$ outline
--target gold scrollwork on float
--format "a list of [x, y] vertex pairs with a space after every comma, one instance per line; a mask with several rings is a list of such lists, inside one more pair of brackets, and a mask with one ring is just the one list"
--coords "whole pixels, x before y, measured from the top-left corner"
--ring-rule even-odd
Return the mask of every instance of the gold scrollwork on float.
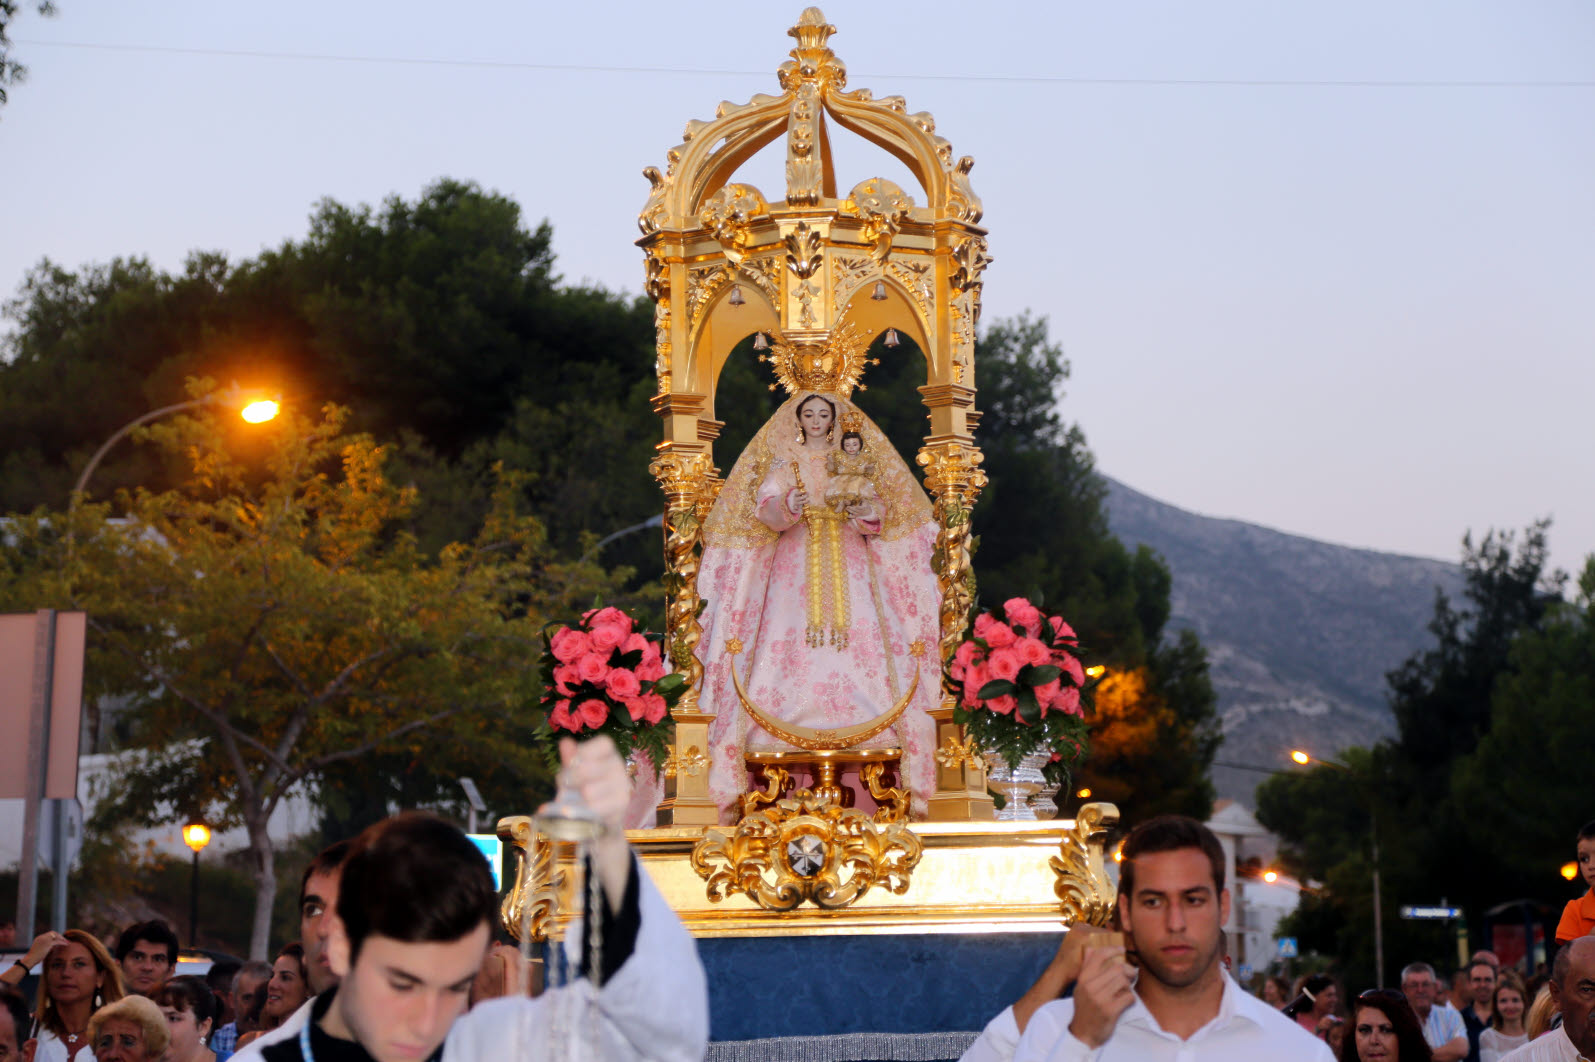
[[672, 745], [662, 769], [665, 778], [673, 778], [680, 774], [688, 776], [695, 776], [702, 773], [709, 764], [708, 756], [696, 745], [689, 745], [685, 750], [680, 752]]
[[516, 852], [518, 865], [513, 886], [506, 895], [500, 910], [501, 924], [511, 937], [520, 941], [524, 926], [532, 941], [546, 940], [555, 913], [557, 893], [565, 886], [565, 871], [555, 871], [555, 846], [548, 837], [535, 831], [532, 818], [528, 816], [511, 816], [499, 820], [496, 830], [498, 837]]
[[864, 221], [863, 234], [865, 239], [875, 244], [872, 255], [876, 263], [883, 264], [890, 254], [894, 238], [914, 207], [914, 201], [896, 184], [883, 178], [876, 177], [867, 179], [855, 186], [840, 206], [841, 212], [859, 217]]
[[[876, 886], [898, 895], [905, 893], [923, 852], [921, 840], [903, 823], [878, 824], [860, 810], [840, 807], [804, 788], [762, 810], [745, 815], [731, 832], [709, 829], [692, 850], [691, 863], [705, 883], [707, 894], [715, 903], [742, 892], [767, 911], [790, 911], [807, 902], [827, 911], [849, 906]], [[771, 788], [779, 792], [779, 778], [771, 778]]]
[[1101, 927], [1108, 927], [1113, 916], [1116, 897], [1114, 886], [1106, 874], [1104, 847], [1109, 834], [1119, 823], [1119, 812], [1114, 804], [1102, 802], [1084, 804], [1076, 815], [1074, 830], [1060, 842], [1060, 854], [1051, 858], [1048, 863], [1056, 875], [1054, 890], [1060, 901], [1061, 912], [1065, 921], [1071, 924], [1079, 922]]
[[756, 187], [748, 184], [735, 183], [724, 186], [705, 201], [700, 213], [700, 221], [720, 244], [728, 261], [734, 266], [740, 266], [750, 238], [753, 219], [768, 214], [769, 208], [762, 194]]
[[949, 734], [941, 747], [936, 750], [934, 757], [939, 764], [948, 769], [956, 769], [962, 766], [976, 766], [982, 763], [982, 753], [974, 739], [966, 736], [961, 739]]

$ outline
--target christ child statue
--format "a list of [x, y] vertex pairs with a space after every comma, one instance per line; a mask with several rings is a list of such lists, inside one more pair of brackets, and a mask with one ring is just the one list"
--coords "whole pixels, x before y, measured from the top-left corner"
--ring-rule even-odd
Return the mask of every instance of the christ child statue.
[[830, 478], [824, 496], [826, 504], [838, 512], [844, 512], [851, 506], [879, 502], [879, 496], [872, 481], [877, 473], [876, 462], [865, 453], [861, 434], [855, 430], [844, 430], [839, 449], [830, 453], [825, 467]]

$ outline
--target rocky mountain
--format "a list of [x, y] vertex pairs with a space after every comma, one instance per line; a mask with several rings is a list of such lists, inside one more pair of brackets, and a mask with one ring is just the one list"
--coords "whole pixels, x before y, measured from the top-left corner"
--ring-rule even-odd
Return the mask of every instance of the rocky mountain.
[[[1328, 758], [1346, 746], [1367, 744], [1394, 733], [1394, 721], [1387, 702], [1385, 674], [1432, 640], [1427, 630], [1438, 588], [1457, 600], [1463, 578], [1458, 564], [1333, 545], [1233, 520], [1205, 517], [1167, 505], [1108, 478], [1108, 513], [1111, 530], [1131, 548], [1143, 543], [1160, 552], [1173, 570], [1170, 629], [1194, 628], [1208, 650], [1225, 736], [1216, 760], [1258, 768], [1285, 768], [1289, 750], [1298, 747]], [[1213, 775], [1218, 794], [1252, 805], [1255, 786], [1266, 776], [1263, 771], [1215, 765]]]

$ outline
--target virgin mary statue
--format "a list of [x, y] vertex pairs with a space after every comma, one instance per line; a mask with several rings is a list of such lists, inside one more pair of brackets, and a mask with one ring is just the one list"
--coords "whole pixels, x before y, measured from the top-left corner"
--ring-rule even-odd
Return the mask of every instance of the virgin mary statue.
[[845, 396], [857, 375], [829, 371], [831, 356], [810, 355], [814, 371], [800, 372], [773, 360], [791, 395], [762, 427], [736, 462], [704, 524], [698, 591], [705, 604], [698, 654], [705, 667], [699, 705], [716, 716], [710, 730], [712, 795], [728, 823], [739, 817], [738, 797], [749, 789], [745, 752], [793, 748], [754, 719], [761, 712], [782, 730], [835, 733], [897, 715], [885, 730], [862, 727], [869, 748], [900, 747], [901, 773], [912, 794], [911, 814], [922, 818], [934, 783], [934, 722], [927, 713], [940, 700], [939, 589], [930, 565], [937, 529], [928, 497], [880, 429]]

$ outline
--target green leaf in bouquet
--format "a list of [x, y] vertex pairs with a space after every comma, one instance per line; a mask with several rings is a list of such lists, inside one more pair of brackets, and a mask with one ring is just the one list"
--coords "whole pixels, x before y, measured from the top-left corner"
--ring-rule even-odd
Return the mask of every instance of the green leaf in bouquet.
[[1015, 690], [1015, 684], [1008, 680], [991, 680], [981, 687], [977, 694], [978, 699], [985, 700], [1012, 694]]
[[1048, 665], [1030, 665], [1021, 671], [1020, 676], [1022, 680], [1033, 686], [1044, 685], [1060, 677], [1063, 670], [1056, 665], [1046, 664]]
[[610, 667], [617, 667], [627, 670], [634, 670], [641, 662], [643, 653], [640, 649], [622, 653], [618, 650], [611, 656]]
[[1026, 687], [1020, 689], [1017, 696], [1017, 713], [1025, 724], [1035, 725], [1040, 719], [1040, 707], [1033, 689]]

